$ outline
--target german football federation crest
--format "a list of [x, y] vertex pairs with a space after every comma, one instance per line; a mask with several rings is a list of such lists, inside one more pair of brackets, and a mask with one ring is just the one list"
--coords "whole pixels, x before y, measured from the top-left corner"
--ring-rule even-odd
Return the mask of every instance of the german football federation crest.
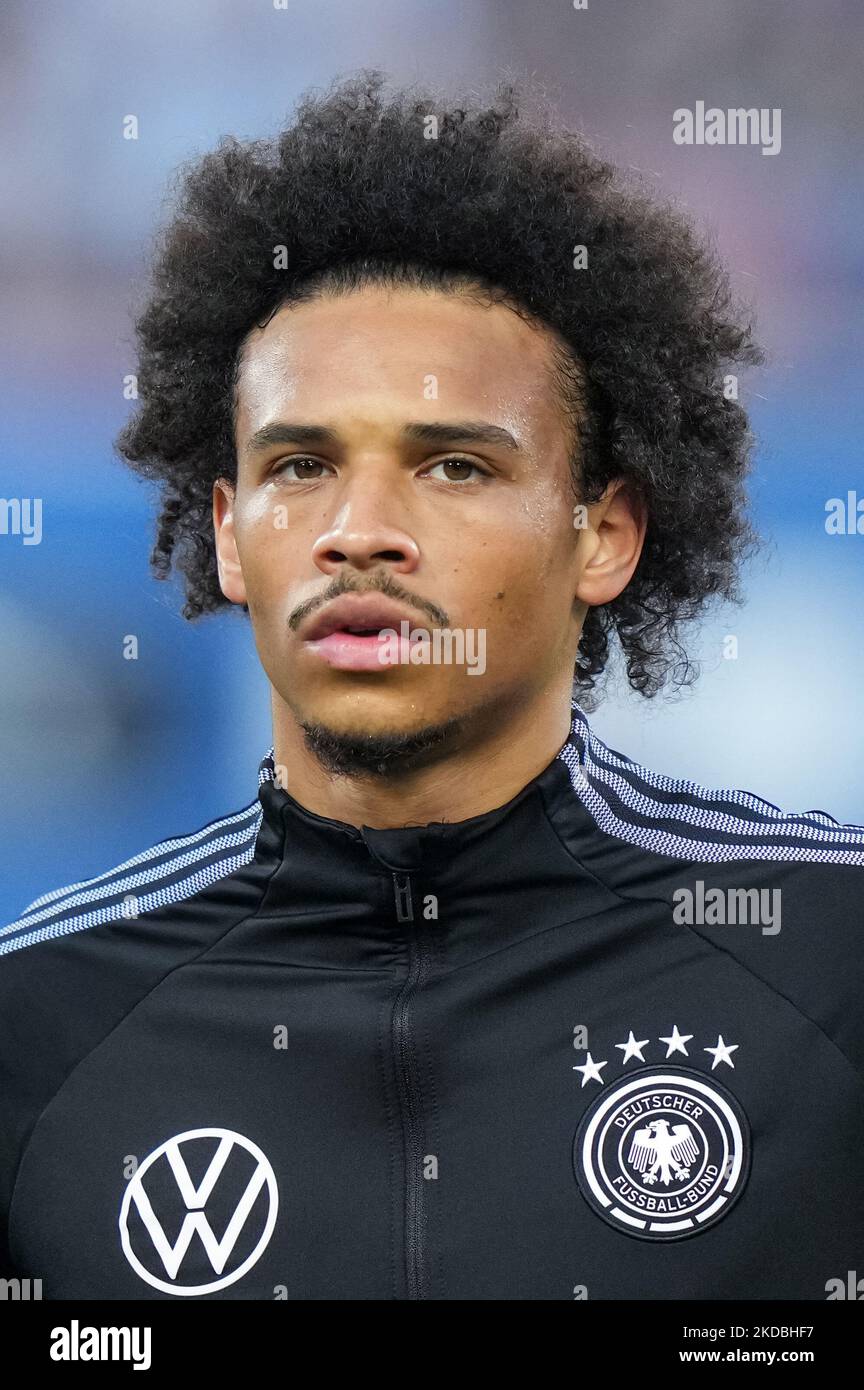
[[749, 1173], [750, 1141], [748, 1120], [736, 1098], [717, 1080], [694, 1069], [658, 1064], [622, 1074], [597, 1095], [582, 1119], [574, 1141], [573, 1162], [579, 1188], [593, 1209], [617, 1230], [647, 1240], [674, 1240], [694, 1235], [721, 1220], [743, 1191]]

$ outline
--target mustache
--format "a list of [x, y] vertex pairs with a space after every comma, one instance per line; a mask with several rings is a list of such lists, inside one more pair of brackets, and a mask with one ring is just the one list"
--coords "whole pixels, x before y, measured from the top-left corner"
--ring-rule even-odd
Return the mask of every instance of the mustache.
[[314, 596], [298, 605], [288, 617], [288, 629], [295, 632], [310, 614], [344, 594], [349, 593], [363, 594], [376, 593], [415, 609], [425, 617], [432, 619], [435, 626], [450, 627], [449, 618], [447, 612], [430, 600], [425, 599], [404, 589], [386, 571], [366, 584], [358, 584], [349, 580], [346, 576], [338, 578], [322, 593]]

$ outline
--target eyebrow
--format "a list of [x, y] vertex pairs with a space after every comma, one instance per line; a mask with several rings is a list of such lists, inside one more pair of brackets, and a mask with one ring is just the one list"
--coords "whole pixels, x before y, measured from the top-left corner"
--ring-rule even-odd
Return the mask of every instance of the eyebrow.
[[[505, 429], [485, 422], [462, 421], [458, 422], [415, 422], [404, 426], [401, 435], [402, 441], [428, 444], [451, 448], [459, 443], [482, 443], [494, 445], [518, 452], [519, 446], [513, 435]], [[339, 444], [339, 436], [337, 432], [324, 426], [278, 421], [261, 427], [250, 436], [245, 447], [246, 454], [261, 453], [275, 445], [320, 446], [333, 446]]]

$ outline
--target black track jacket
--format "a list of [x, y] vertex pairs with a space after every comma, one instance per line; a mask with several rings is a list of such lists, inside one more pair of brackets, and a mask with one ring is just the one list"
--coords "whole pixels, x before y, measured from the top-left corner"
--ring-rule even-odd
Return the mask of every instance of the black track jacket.
[[506, 805], [462, 822], [362, 831], [304, 810], [278, 783], [270, 754], [260, 764], [258, 798], [245, 809], [151, 848], [113, 870], [41, 897], [0, 935], [0, 1262], [4, 1276], [41, 1281], [45, 1299], [437, 1300], [826, 1299], [864, 1267], [864, 826], [844, 825], [819, 810], [790, 815], [745, 790], [714, 790], [654, 773], [603, 745], [575, 702], [570, 738], [550, 764]]

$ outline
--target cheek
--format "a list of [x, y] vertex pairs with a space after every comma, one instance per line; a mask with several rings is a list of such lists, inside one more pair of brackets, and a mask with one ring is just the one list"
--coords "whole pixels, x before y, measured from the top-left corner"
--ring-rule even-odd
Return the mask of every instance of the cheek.
[[504, 659], [517, 659], [526, 652], [545, 652], [555, 645], [570, 623], [576, 582], [576, 537], [560, 531], [560, 517], [557, 537], [527, 529], [517, 542], [512, 535], [507, 545], [478, 552], [489, 557], [480, 561], [478, 576], [480, 582], [476, 594], [481, 610], [475, 622], [486, 627]]
[[283, 586], [303, 552], [294, 528], [289, 530], [284, 509], [277, 503], [256, 503], [243, 509], [235, 523], [235, 534], [238, 553], [246, 582], [260, 592], [268, 592]]
[[578, 533], [563, 523], [560, 506], [554, 507], [550, 504], [538, 519], [537, 509], [525, 510], [518, 523], [491, 535], [483, 533], [473, 541], [472, 546], [478, 569], [483, 573], [484, 581], [496, 582], [498, 589], [505, 589], [509, 598], [519, 594], [523, 600], [536, 605], [543, 599], [543, 589], [568, 586], [574, 578], [577, 562]]

